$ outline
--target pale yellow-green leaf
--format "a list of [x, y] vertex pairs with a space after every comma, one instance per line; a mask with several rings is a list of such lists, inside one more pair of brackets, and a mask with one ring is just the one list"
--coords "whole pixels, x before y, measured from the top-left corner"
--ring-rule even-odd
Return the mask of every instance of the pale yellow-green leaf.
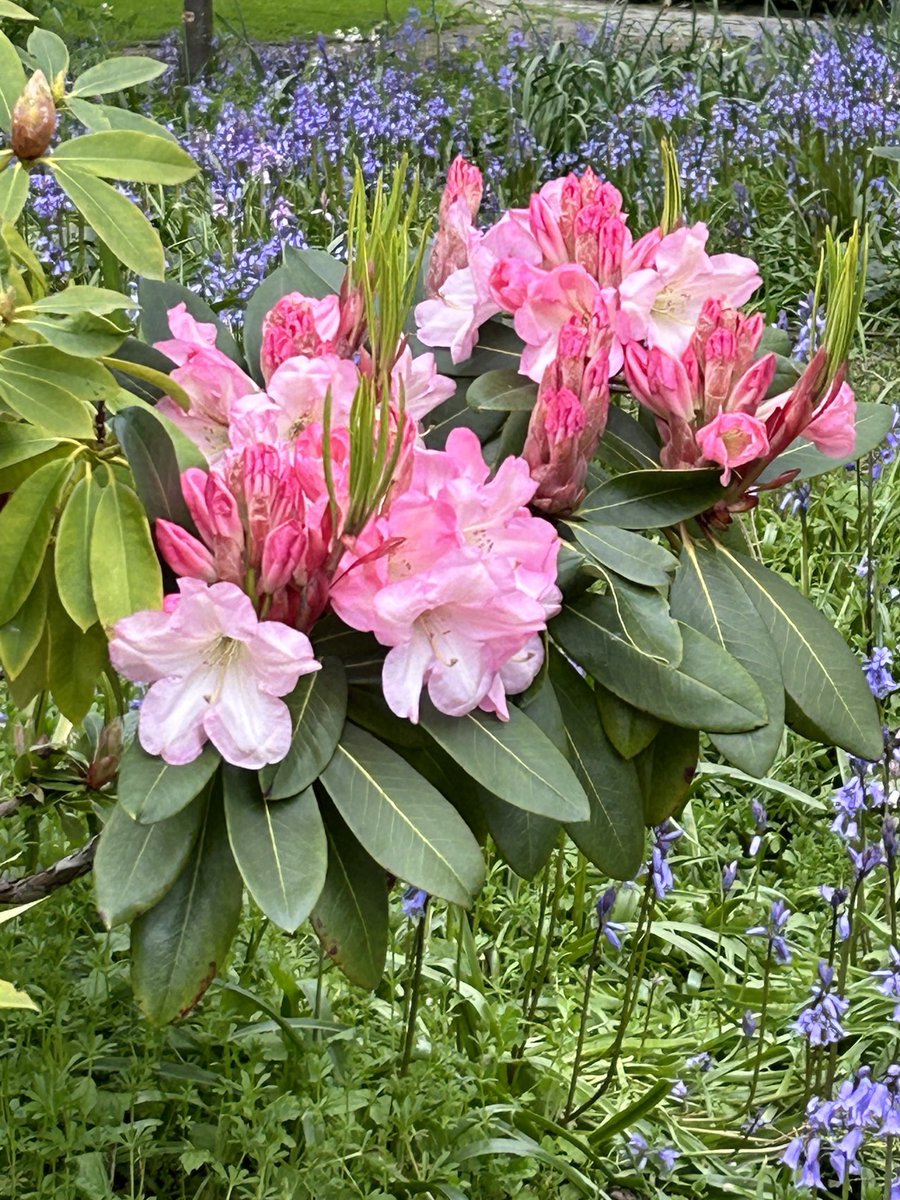
[[0, 980], [0, 1009], [26, 1009], [38, 1012], [38, 1007], [26, 993], [18, 989], [11, 983], [5, 980]]

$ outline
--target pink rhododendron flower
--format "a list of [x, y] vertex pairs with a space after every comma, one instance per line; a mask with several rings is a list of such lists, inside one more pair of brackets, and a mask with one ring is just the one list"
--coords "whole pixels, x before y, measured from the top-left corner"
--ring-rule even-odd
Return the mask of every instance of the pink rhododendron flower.
[[473, 223], [479, 209], [483, 192], [483, 180], [480, 170], [459, 155], [450, 166], [439, 210], [439, 228], [431, 254], [426, 280], [426, 295], [435, 296], [450, 274], [467, 266], [470, 237], [474, 229]]
[[621, 281], [620, 296], [622, 311], [628, 321], [631, 337], [662, 349], [677, 359], [687, 348], [704, 304], [709, 299], [718, 298], [736, 307], [746, 302], [761, 282], [757, 266], [752, 260], [733, 254], [708, 255], [705, 250], [709, 231], [704, 223], [679, 228], [662, 238], [657, 245], [649, 266], [632, 272]]
[[727, 485], [730, 481], [733, 468], [766, 456], [769, 448], [765, 424], [757, 418], [741, 412], [720, 412], [711, 422], [696, 432], [696, 442], [704, 458], [709, 462], [718, 464], [724, 467], [721, 479], [723, 486]]
[[[521, 358], [520, 371], [539, 383], [546, 369], [556, 357], [560, 330], [575, 316], [586, 326], [593, 320], [598, 320], [612, 330], [615, 324], [617, 300], [614, 289], [601, 289], [596, 280], [577, 264], [565, 264], [547, 272], [529, 287], [525, 301], [515, 316], [515, 330], [526, 344]], [[621, 353], [614, 341], [610, 348], [609, 371], [614, 374], [621, 367]]]
[[856, 442], [856, 401], [854, 392], [846, 382], [842, 382], [833, 396], [825, 399], [813, 413], [813, 418], [803, 431], [802, 436], [810, 440], [821, 453], [836, 458], [849, 458], [854, 453]]
[[301, 675], [320, 669], [306, 635], [275, 621], [260, 621], [248, 596], [231, 583], [208, 584], [194, 579], [181, 579], [178, 596], [170, 597], [165, 611], [142, 611], [117, 622], [109, 648], [112, 665], [126, 678], [151, 685], [141, 707], [138, 735], [143, 749], [173, 765], [184, 765], [196, 759], [209, 739], [227, 762], [250, 770], [283, 760], [290, 747], [293, 726], [287, 706], [280, 698], [292, 691]]
[[476, 435], [466, 428], [452, 431], [445, 451], [414, 450], [411, 485], [393, 501], [388, 514], [374, 522], [344, 559], [332, 589], [332, 607], [349, 626], [370, 631], [390, 650], [384, 665], [383, 683], [386, 700], [397, 714], [417, 721], [423, 685], [439, 710], [459, 716], [479, 706], [506, 718], [506, 689], [523, 690], [541, 667], [542, 649], [535, 638], [559, 609], [560, 595], [555, 582], [559, 540], [552, 526], [525, 509], [536, 488], [522, 459], [506, 458], [492, 480]]
[[266, 394], [247, 397], [235, 403], [232, 409], [231, 445], [238, 448], [260, 442], [274, 443], [280, 440], [291, 441], [310, 425], [324, 420], [326, 395], [331, 394], [331, 426], [347, 427], [351, 407], [359, 385], [360, 372], [352, 361], [328, 353], [317, 357], [295, 356], [284, 361], [271, 376]]
[[187, 306], [183, 303], [168, 311], [168, 320], [173, 339], [156, 343], [155, 348], [177, 365], [170, 376], [189, 396], [192, 404], [187, 412], [170, 397], [163, 397], [156, 406], [158, 411], [170, 419], [199, 447], [210, 462], [215, 461], [228, 445], [228, 427], [234, 405], [243, 397], [259, 393], [256, 385], [228, 356], [216, 348], [217, 329], [213, 324], [199, 323], [187, 312]]
[[406, 413], [413, 421], [420, 422], [437, 406], [454, 394], [456, 387], [455, 381], [438, 373], [434, 355], [429, 353], [413, 357], [410, 347], [405, 346], [391, 371], [393, 398], [398, 407], [402, 396]]
[[336, 294], [316, 300], [295, 292], [282, 297], [266, 315], [263, 322], [260, 368], [267, 387], [276, 370], [288, 360], [298, 356], [313, 358], [333, 353], [341, 319], [340, 300]]

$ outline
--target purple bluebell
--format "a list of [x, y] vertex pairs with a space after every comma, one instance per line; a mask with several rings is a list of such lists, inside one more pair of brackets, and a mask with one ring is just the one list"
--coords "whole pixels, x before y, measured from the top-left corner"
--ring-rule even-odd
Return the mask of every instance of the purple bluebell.
[[882, 823], [882, 844], [886, 861], [891, 865], [896, 861], [898, 845], [898, 820], [896, 816], [886, 815]]
[[863, 667], [869, 687], [875, 697], [882, 700], [898, 689], [898, 684], [894, 679], [891, 673], [891, 669], [893, 658], [892, 652], [886, 647], [874, 647], [868, 657], [864, 660]]
[[751, 857], [755, 857], [758, 853], [762, 844], [762, 836], [767, 827], [767, 813], [764, 805], [758, 800], [753, 800], [751, 804], [751, 811], [755, 828], [755, 833], [750, 842], [747, 853]]
[[428, 893], [422, 889], [410, 887], [404, 892], [401, 902], [401, 908], [405, 916], [410, 919], [418, 919], [423, 915], [429, 898]]
[[722, 889], [726, 896], [733, 886], [736, 880], [738, 872], [738, 863], [736, 859], [723, 868], [722, 879]]
[[668, 861], [668, 856], [673, 846], [683, 835], [683, 831], [670, 820], [654, 829], [654, 842], [649, 867], [655, 892], [658, 899], [663, 899], [674, 886], [674, 878]]
[[746, 1010], [742, 1017], [741, 1022], [742, 1030], [745, 1037], [749, 1040], [754, 1036], [758, 1024], [757, 1020], [751, 1010]]
[[768, 938], [769, 952], [777, 963], [785, 965], [791, 962], [792, 955], [782, 931], [791, 915], [791, 911], [783, 900], [779, 899], [772, 904], [768, 922], [765, 926], [756, 926], [746, 931], [748, 936]]
[[889, 948], [889, 966], [875, 971], [872, 975], [873, 980], [879, 980], [879, 990], [885, 995], [898, 1001], [893, 1014], [893, 1020], [900, 1022], [900, 951], [892, 944]]
[[863, 850], [856, 850], [852, 847], [847, 847], [847, 852], [853, 866], [855, 874], [857, 880], [862, 880], [880, 865], [884, 860], [884, 854], [880, 843], [875, 843], [868, 846]]
[[788, 512], [790, 516], [795, 517], [801, 512], [805, 513], [809, 510], [811, 498], [811, 484], [806, 481], [800, 481], [787, 487], [779, 504], [779, 508], [782, 513]]
[[822, 1046], [836, 1043], [846, 1036], [846, 1032], [841, 1022], [849, 1006], [849, 1001], [831, 990], [834, 977], [834, 968], [820, 961], [818, 969], [820, 983], [812, 987], [813, 1003], [802, 1012], [796, 1022], [794, 1028], [805, 1037], [811, 1046]]
[[614, 948], [621, 949], [621, 941], [619, 935], [624, 929], [624, 925], [610, 920], [610, 916], [618, 898], [618, 890], [612, 886], [600, 896], [596, 904], [596, 910], [601, 933]]
[[628, 1149], [635, 1167], [639, 1170], [643, 1171], [651, 1164], [655, 1165], [663, 1174], [668, 1174], [673, 1168], [679, 1156], [679, 1152], [673, 1148], [663, 1147], [655, 1147], [651, 1149], [647, 1141], [640, 1133], [634, 1132], [629, 1136]]

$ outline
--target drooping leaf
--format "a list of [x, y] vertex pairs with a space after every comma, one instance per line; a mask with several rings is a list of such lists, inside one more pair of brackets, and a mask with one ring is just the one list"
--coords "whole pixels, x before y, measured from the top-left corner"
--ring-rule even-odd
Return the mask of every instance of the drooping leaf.
[[[70, 448], [60, 443], [55, 437], [49, 436], [32, 426], [16, 422], [0, 421], [0, 478], [5, 478], [9, 468], [33, 462], [48, 452], [57, 451], [61, 454], [70, 454]], [[1, 491], [14, 491], [17, 484], [12, 487], [2, 487]], [[23, 477], [30, 473], [30, 468]]]
[[154, 279], [140, 279], [138, 286], [138, 297], [141, 307], [141, 331], [146, 342], [151, 343], [170, 340], [172, 336], [168, 320], [168, 311], [183, 303], [191, 316], [200, 323], [214, 325], [216, 329], [216, 347], [243, 369], [245, 365], [243, 357], [231, 331], [204, 300], [188, 288], [172, 281], [158, 281]]
[[71, 357], [55, 348], [43, 345], [15, 347], [0, 354], [0, 398], [17, 415], [48, 433], [60, 437], [90, 439], [95, 437], [95, 403], [115, 394], [117, 387], [111, 374], [98, 364]]
[[0, 513], [0, 624], [10, 621], [24, 602], [34, 586], [46, 554], [59, 500], [72, 470], [70, 461], [53, 461], [35, 471], [17, 490]]
[[49, 641], [48, 656], [48, 686], [61, 713], [76, 726], [82, 722], [93, 704], [100, 675], [109, 665], [106, 636], [98, 624], [83, 631], [72, 621], [63, 607], [55, 590], [51, 588], [48, 595], [47, 636]]
[[95, 176], [64, 161], [58, 163], [54, 157], [48, 161], [60, 186], [78, 211], [109, 249], [124, 265], [137, 274], [154, 279], [162, 279], [165, 272], [165, 256], [160, 238], [142, 212], [116, 189]]
[[506, 412], [515, 411], [531, 412], [536, 401], [538, 388], [536, 384], [522, 375], [514, 368], [490, 371], [473, 380], [466, 392], [466, 401], [470, 408], [478, 410], [490, 410]]
[[29, 174], [18, 160], [9, 164], [0, 174], [0, 218], [11, 223], [15, 223], [21, 214], [27, 199], [29, 190]]
[[324, 799], [322, 809], [327, 836], [327, 871], [324, 885], [312, 912], [311, 923], [320, 940], [326, 956], [356, 985], [369, 989], [376, 988], [383, 974], [388, 942], [388, 902], [385, 870], [375, 862], [349, 831], [331, 804]]
[[687, 799], [696, 777], [699, 752], [699, 732], [666, 724], [660, 728], [652, 741], [634, 760], [643, 796], [644, 821], [649, 826], [657, 826], [680, 811]]
[[32, 589], [19, 609], [11, 619], [0, 627], [0, 660], [3, 670], [10, 679], [15, 679], [24, 669], [39, 643], [44, 632], [47, 613], [47, 593], [48, 589], [47, 572], [45, 568], [39, 573]]
[[293, 733], [290, 750], [282, 763], [264, 768], [259, 774], [264, 795], [272, 802], [294, 796], [304, 791], [317, 779], [331, 759], [343, 731], [347, 708], [347, 682], [343, 664], [331, 658], [319, 671], [301, 677], [295, 689], [285, 700], [291, 713]]
[[477, 710], [461, 717], [450, 717], [437, 711], [429, 701], [422, 699], [420, 724], [447, 754], [460, 764], [464, 771], [489, 791], [509, 803], [557, 821], [584, 820], [589, 810], [587, 798], [569, 763], [537, 725], [523, 711], [511, 706], [507, 723], [494, 716]]
[[141, 501], [132, 489], [120, 483], [110, 474], [109, 482], [102, 490], [94, 518], [90, 557], [90, 569], [94, 599], [100, 620], [104, 627], [109, 628], [120, 618], [145, 609], [159, 609], [162, 605], [162, 579], [147, 520]]
[[740, 732], [763, 725], [767, 719], [764, 700], [756, 684], [743, 667], [716, 643], [686, 626], [682, 626], [683, 656], [678, 667], [668, 667], [636, 649], [624, 638], [609, 597], [588, 595], [564, 607], [562, 614], [551, 623], [551, 634], [573, 660], [589, 670], [605, 686], [633, 706], [679, 726], [722, 732]]
[[62, 142], [54, 152], [52, 162], [56, 169], [63, 163], [67, 169], [94, 176], [125, 182], [167, 185], [183, 183], [197, 173], [197, 166], [189, 154], [176, 143], [153, 135], [132, 130], [111, 130], [103, 132], [90, 133]]
[[550, 676], [561, 706], [572, 759], [578, 777], [590, 803], [590, 818], [586, 821], [566, 824], [567, 831], [584, 854], [606, 874], [619, 879], [631, 879], [639, 868], [644, 844], [643, 809], [639, 781], [633, 764], [619, 756], [607, 739], [600, 721], [591, 687], [556, 649], [551, 649]]
[[472, 782], [476, 800], [483, 812], [490, 834], [507, 863], [522, 878], [533, 879], [546, 864], [558, 839], [561, 823], [508, 803]]
[[854, 461], [881, 446], [891, 428], [894, 412], [890, 405], [871, 403], [858, 403], [856, 418], [856, 444], [852, 453], [846, 457], [837, 458], [823, 454], [811, 442], [801, 438], [797, 440], [768, 466], [760, 478], [760, 482], [769, 482], [789, 470], [798, 470], [795, 481], [808, 479], [837, 469], [845, 463]]
[[592, 526], [571, 522], [570, 527], [573, 535], [579, 545], [594, 561], [636, 584], [647, 587], [666, 587], [677, 566], [677, 561], [671, 553], [647, 538], [630, 531], [609, 526]]
[[610, 572], [603, 571], [607, 584], [607, 594], [614, 607], [621, 636], [641, 652], [650, 656], [669, 666], [675, 667], [680, 663], [683, 652], [683, 640], [679, 626], [670, 614], [668, 595], [653, 588], [639, 587]]
[[94, 865], [94, 881], [98, 908], [102, 919], [108, 928], [127, 923], [159, 902], [179, 876], [190, 855], [205, 815], [206, 798], [199, 799], [168, 819], [149, 825], [139, 824], [119, 805], [113, 808], [106, 822], [98, 844]]
[[196, 534], [196, 527], [184, 500], [181, 484], [181, 475], [174, 445], [165, 427], [151, 411], [135, 406], [126, 409], [116, 416], [114, 423], [116, 435], [126, 455], [134, 477], [136, 489], [150, 522], [163, 518]]
[[170, 1021], [194, 1008], [224, 965], [238, 924], [242, 899], [242, 881], [229, 847], [221, 801], [214, 793], [205, 812], [191, 855], [175, 882], [156, 905], [137, 918], [132, 929], [132, 978], [135, 994], [148, 1019], [157, 1023]]
[[105, 60], [87, 69], [76, 78], [67, 96], [67, 103], [72, 97], [87, 96], [95, 96], [126, 89], [155, 79], [170, 69], [167, 65], [155, 59], [138, 55], [129, 55]]
[[292, 933], [309, 916], [324, 886], [327, 866], [327, 841], [317, 802], [311, 787], [293, 797], [279, 801], [266, 801], [261, 794], [257, 777], [253, 773], [226, 766], [224, 773], [224, 795], [228, 833], [233, 855], [249, 892], [265, 915], [280, 928]]
[[205, 745], [199, 757], [192, 762], [181, 766], [170, 765], [157, 756], [147, 754], [136, 735], [122, 756], [118, 781], [118, 796], [121, 807], [134, 820], [142, 824], [151, 824], [167, 820], [185, 808], [206, 786], [219, 766], [221, 756], [209, 742]]
[[595, 681], [594, 692], [604, 731], [615, 749], [624, 759], [632, 759], [649, 745], [660, 727], [659, 719], [629, 704]]
[[251, 297], [246, 308], [244, 331], [244, 346], [249, 372], [259, 383], [263, 381], [260, 365], [260, 354], [262, 343], [262, 325], [265, 316], [279, 300], [289, 293], [296, 292], [308, 297], [320, 299], [339, 292], [346, 270], [346, 266], [322, 250], [293, 251], [283, 265], [267, 277]]
[[54, 557], [56, 585], [61, 603], [70, 617], [82, 630], [86, 630], [97, 622], [98, 616], [92, 588], [90, 569], [90, 552], [94, 518], [102, 490], [90, 472], [81, 478], [71, 492], [61, 514], [57, 531]]
[[587, 496], [575, 515], [587, 525], [613, 526], [625, 529], [653, 529], [668, 526], [694, 516], [715, 504], [724, 495], [717, 470], [640, 470], [617, 476], [602, 483]]
[[881, 725], [875, 703], [858, 660], [835, 629], [815, 607], [775, 573], [746, 557], [719, 546], [718, 552], [726, 560], [752, 601], [768, 630], [780, 662], [786, 693], [824, 742], [840, 746], [849, 753], [870, 760], [878, 759], [883, 751]]
[[320, 779], [349, 829], [383, 868], [416, 886], [452, 902], [468, 905], [481, 885], [484, 869], [480, 848], [465, 823], [452, 806], [393, 750], [348, 722], [333, 756]]
[[26, 79], [24, 68], [15, 46], [5, 34], [0, 33], [0, 127], [8, 134], [11, 129], [11, 114], [15, 104], [25, 87]]
[[672, 612], [678, 619], [715, 640], [741, 663], [756, 682], [766, 703], [769, 721], [758, 729], [743, 734], [713, 734], [713, 743], [725, 757], [740, 769], [754, 776], [764, 777], [777, 754], [783, 733], [784, 719], [784, 687], [778, 656], [768, 631], [749, 597], [725, 562], [712, 551], [692, 542], [686, 542], [681, 556], [679, 569], [671, 594]]
[[102, 316], [84, 312], [60, 316], [54, 316], [43, 312], [27, 316], [18, 315], [9, 327], [11, 336], [19, 336], [24, 329], [37, 334], [57, 350], [80, 358], [89, 359], [115, 353], [129, 332], [131, 327], [125, 315], [120, 313], [117, 317]]

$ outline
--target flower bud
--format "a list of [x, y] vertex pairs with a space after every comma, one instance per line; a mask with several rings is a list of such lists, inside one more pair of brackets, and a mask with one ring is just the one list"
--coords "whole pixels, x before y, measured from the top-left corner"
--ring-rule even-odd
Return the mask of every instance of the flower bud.
[[53, 96], [44, 73], [38, 69], [28, 82], [25, 89], [15, 104], [12, 113], [11, 142], [13, 151], [20, 160], [30, 161], [41, 157], [49, 147], [57, 126], [57, 116]]
[[177, 576], [201, 579], [208, 583], [213, 583], [218, 579], [212, 553], [207, 547], [182, 527], [163, 519], [158, 519], [155, 526], [156, 538], [160, 553]]
[[263, 593], [272, 593], [285, 586], [291, 579], [303, 558], [306, 547], [306, 538], [304, 529], [298, 521], [289, 521], [272, 530], [266, 537], [263, 546], [259, 587]]

